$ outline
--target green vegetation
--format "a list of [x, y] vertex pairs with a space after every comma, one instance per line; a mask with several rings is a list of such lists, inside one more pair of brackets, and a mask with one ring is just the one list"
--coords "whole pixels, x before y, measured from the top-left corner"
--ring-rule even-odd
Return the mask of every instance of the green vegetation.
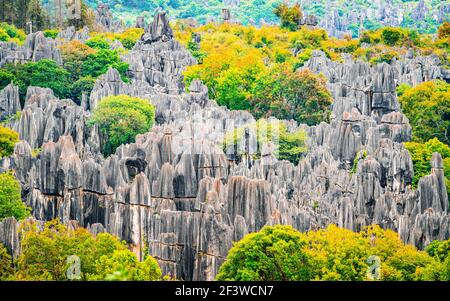
[[[308, 71], [295, 72], [295, 68], [308, 59], [312, 52], [310, 47], [320, 46], [322, 41], [327, 38], [326, 33], [322, 30], [313, 30], [303, 29], [295, 33], [275, 27], [264, 27], [260, 29], [228, 24], [217, 26], [210, 24], [200, 28], [186, 28], [182, 31], [177, 31], [177, 38], [188, 45], [192, 42], [192, 35], [196, 33], [201, 34], [202, 40], [199, 48], [193, 49], [202, 55], [201, 64], [189, 67], [185, 73], [185, 79], [188, 84], [195, 79], [200, 79], [208, 86], [210, 97], [216, 100], [219, 104], [235, 110], [248, 110], [258, 118], [272, 116], [281, 119], [293, 119], [301, 123], [312, 125], [328, 120], [331, 97], [327, 91], [324, 79], [315, 75]], [[298, 59], [293, 54], [291, 48], [300, 49], [302, 47], [309, 47], [300, 52]]]
[[8, 24], [8, 23], [4, 22], [0, 23], [0, 41], [11, 42], [15, 42], [20, 45], [25, 41], [26, 37], [25, 33], [23, 30], [19, 29], [13, 25]]
[[49, 38], [56, 39], [57, 35], [58, 37], [59, 31], [58, 29], [47, 29], [43, 31], [45, 37]]
[[444, 167], [444, 173], [446, 178], [447, 186], [447, 190], [450, 197], [450, 146], [441, 142], [437, 138], [433, 138], [425, 143], [411, 142], [405, 143], [405, 145], [409, 152], [410, 152], [414, 167], [413, 187], [417, 187], [420, 179], [421, 178], [431, 173], [431, 163], [430, 163], [433, 153], [436, 152], [440, 153], [443, 159]]
[[13, 273], [13, 268], [11, 264], [12, 262], [12, 258], [7, 251], [7, 250], [1, 243], [0, 245], [0, 281], [5, 281], [9, 279]]
[[296, 120], [297, 122], [309, 125], [316, 125], [323, 121], [327, 122], [331, 113], [332, 98], [326, 87], [326, 81], [324, 77], [318, 77], [308, 70], [294, 71], [286, 64], [281, 64], [269, 70], [269, 72], [260, 76], [255, 82], [251, 100], [253, 114], [258, 118], [274, 116], [279, 119]]
[[97, 124], [104, 138], [103, 151], [104, 155], [107, 156], [115, 152], [116, 148], [121, 145], [134, 142], [136, 135], [148, 132], [154, 124], [155, 114], [155, 107], [147, 100], [131, 97], [124, 95], [103, 98], [93, 112], [90, 124]]
[[83, 76], [90, 76], [96, 78], [105, 73], [110, 67], [117, 69], [121, 75], [123, 81], [128, 82], [128, 78], [126, 77], [126, 73], [128, 70], [129, 65], [121, 61], [118, 51], [112, 50], [102, 49], [92, 54], [89, 54], [84, 61], [81, 68]]
[[[449, 280], [448, 265], [440, 259], [423, 251], [419, 251], [412, 246], [406, 245], [398, 238], [398, 234], [390, 230], [384, 230], [377, 226], [366, 227], [361, 232], [357, 233], [331, 225], [326, 229], [301, 233], [288, 226], [266, 226], [260, 232], [249, 234], [233, 246], [229, 253], [225, 262], [221, 267], [217, 276], [216, 280], [253, 281], [276, 281], [297, 280], [360, 281], [377, 279], [385, 281], [396, 280]], [[448, 249], [441, 251], [444, 255], [448, 260]], [[379, 262], [379, 269], [375, 268]]]
[[353, 166], [351, 172], [351, 173], [355, 174], [357, 171], [358, 165], [360, 161], [366, 159], [368, 155], [368, 154], [367, 150], [363, 150], [359, 152], [358, 152], [354, 159]]
[[235, 129], [234, 131], [225, 135], [223, 146], [225, 152], [233, 151], [237, 155], [242, 155], [240, 148], [245, 132], [246, 128], [255, 132], [257, 137], [257, 148], [256, 153], [252, 154], [255, 158], [260, 158], [263, 144], [272, 144], [275, 148], [273, 153], [277, 156], [279, 160], [287, 160], [297, 165], [301, 158], [307, 151], [306, 143], [308, 138], [307, 134], [304, 130], [300, 130], [293, 132], [288, 132], [286, 124], [277, 120], [270, 120], [260, 119], [254, 124]]
[[13, 154], [15, 144], [20, 141], [19, 140], [19, 134], [14, 131], [8, 128], [4, 127], [0, 125], [0, 159], [4, 157], [7, 157]]
[[37, 86], [45, 88], [51, 88], [54, 92], [56, 96], [63, 98], [67, 95], [70, 90], [70, 73], [67, 71], [52, 60], [45, 59], [38, 62], [29, 62], [24, 64], [14, 65], [12, 64], [6, 65], [5, 70], [14, 75], [13, 82], [19, 86], [20, 94], [24, 97], [28, 86]]
[[225, 262], [221, 267], [216, 279], [220, 281], [285, 281], [289, 280], [296, 281], [304, 281], [312, 279], [311, 268], [311, 264], [307, 255], [301, 251], [305, 246], [307, 242], [302, 236], [301, 233], [288, 226], [278, 226], [274, 227], [264, 227], [260, 232], [250, 234], [243, 238], [240, 242], [236, 243], [230, 251]]
[[52, 89], [57, 97], [62, 98], [70, 98], [80, 105], [82, 93], [89, 94], [92, 89], [97, 78], [111, 68], [117, 69], [125, 83], [129, 81], [126, 75], [128, 68], [128, 64], [121, 61], [119, 52], [108, 49], [94, 49], [76, 40], [62, 44], [60, 47], [64, 64], [60, 67], [54, 60], [44, 60], [17, 65], [9, 64], [0, 69], [0, 90], [12, 82], [18, 86], [22, 101], [24, 99], [28, 86], [37, 86]]
[[281, 22], [281, 27], [284, 28], [288, 29], [292, 31], [296, 31], [299, 27], [300, 26], [300, 22], [303, 16], [300, 5], [297, 3], [291, 7], [285, 3], [281, 3], [275, 8], [274, 12], [276, 16], [280, 18]]
[[[46, 223], [43, 230], [39, 230], [35, 223], [27, 221], [22, 226], [23, 230], [21, 243], [22, 251], [21, 255], [14, 263], [16, 272], [9, 277], [14, 280], [52, 281], [79, 280], [158, 280], [161, 276], [161, 272], [155, 260], [149, 256], [143, 263], [138, 261], [135, 254], [128, 250], [125, 244], [110, 234], [102, 233], [94, 236], [85, 229], [81, 228], [74, 230], [69, 229], [58, 221], [54, 220]], [[77, 269], [78, 262], [80, 265], [78, 274]]]
[[125, 281], [129, 280], [136, 281], [151, 281], [160, 280], [162, 275], [161, 271], [156, 260], [149, 255], [143, 262], [139, 262], [136, 256], [128, 250], [116, 250], [109, 256], [101, 256], [96, 265], [96, 275], [91, 276], [89, 280]]
[[399, 100], [403, 112], [409, 119], [413, 129], [413, 140], [417, 142], [425, 142], [435, 137], [445, 143], [450, 145], [450, 84], [440, 81], [432, 81], [423, 83], [413, 88], [408, 89], [403, 87]]
[[[207, 5], [201, 0], [151, 0], [147, 1], [125, 0], [103, 0], [103, 2], [109, 4], [112, 10], [113, 14], [125, 20], [128, 25], [134, 25], [137, 15], [144, 15], [147, 19], [152, 17], [157, 8], [168, 12], [171, 18], [178, 19], [184, 19], [191, 18], [203, 25], [209, 19], [221, 20], [221, 9], [226, 7], [222, 0], [209, 0]], [[262, 21], [270, 23], [280, 22], [275, 13], [275, 8], [286, 1], [282, 0], [240, 0], [238, 7], [231, 8], [231, 13], [234, 18], [246, 25]], [[327, 1], [305, 0], [301, 2], [304, 14], [314, 15], [323, 20], [331, 11], [336, 9], [341, 17], [356, 11], [366, 11], [370, 9], [379, 9], [377, 2], [365, 0], [333, 0]], [[425, 0], [425, 5], [429, 9], [422, 20], [418, 20], [411, 15], [420, 0], [392, 0], [391, 3], [402, 11], [404, 16], [401, 26], [416, 29], [422, 33], [436, 33], [438, 25], [436, 18], [437, 10], [446, 1], [436, 0]], [[382, 27], [382, 21], [378, 19], [377, 14], [370, 14], [363, 24], [364, 29], [376, 29]], [[355, 37], [358, 33], [360, 24], [356, 21], [347, 25], [347, 30], [351, 30]], [[90, 7], [94, 8], [98, 5], [98, 0], [84, 0]], [[288, 4], [293, 5], [299, 1], [289, 0]]]
[[21, 220], [29, 216], [30, 212], [30, 208], [26, 207], [23, 203], [21, 197], [21, 191], [20, 184], [11, 172], [0, 173], [0, 221], [8, 217], [14, 217], [18, 220]]

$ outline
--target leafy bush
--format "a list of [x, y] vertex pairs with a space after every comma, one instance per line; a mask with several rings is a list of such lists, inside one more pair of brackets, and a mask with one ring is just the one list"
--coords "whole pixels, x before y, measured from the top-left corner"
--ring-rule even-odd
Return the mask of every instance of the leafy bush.
[[100, 36], [94, 36], [85, 42], [85, 45], [94, 49], [100, 50], [103, 49], [110, 49], [110, 43], [104, 38]]
[[305, 253], [301, 251], [307, 243], [300, 233], [289, 226], [280, 226], [270, 227], [266, 226], [260, 232], [249, 234], [240, 241], [235, 244], [228, 254], [227, 259], [220, 269], [216, 279], [220, 281], [285, 281], [289, 280], [300, 281], [308, 280], [312, 278], [311, 272], [312, 268], [310, 259]]
[[281, 3], [276, 7], [274, 11], [275, 15], [281, 19], [281, 27], [284, 28], [294, 31], [298, 29], [300, 25], [300, 22], [303, 16], [300, 5], [297, 3], [290, 7], [285, 3]]
[[49, 38], [56, 39], [57, 35], [58, 37], [59, 31], [60, 30], [54, 29], [47, 29], [43, 31], [45, 37]]
[[438, 32], [438, 38], [441, 39], [449, 38], [450, 36], [450, 22], [446, 21], [447, 22], [443, 22], [441, 26], [439, 27]]
[[0, 221], [8, 217], [14, 217], [18, 220], [21, 220], [29, 216], [30, 212], [30, 208], [26, 207], [22, 201], [21, 196], [21, 191], [20, 184], [11, 172], [0, 173]]
[[9, 280], [12, 275], [13, 275], [14, 271], [12, 265], [12, 258], [9, 254], [6, 248], [0, 243], [0, 281], [2, 281]]
[[417, 187], [420, 179], [426, 175], [430, 174], [431, 170], [431, 163], [430, 163], [433, 153], [436, 152], [440, 153], [443, 159], [444, 167], [444, 172], [446, 179], [447, 191], [450, 197], [450, 146], [443, 143], [436, 138], [433, 138], [425, 143], [411, 142], [404, 143], [405, 145], [409, 152], [410, 152], [414, 167], [413, 187]]
[[147, 100], [131, 97], [124, 95], [103, 98], [94, 110], [90, 121], [90, 125], [97, 124], [105, 140], [103, 147], [103, 152], [105, 156], [109, 155], [115, 152], [116, 148], [121, 145], [134, 142], [136, 135], [148, 132], [154, 124], [155, 114], [155, 107]]
[[8, 70], [0, 69], [0, 90], [4, 89], [5, 87], [16, 80], [16, 78], [13, 73], [9, 72]]
[[62, 44], [60, 48], [63, 60], [64, 68], [70, 73], [73, 80], [77, 80], [82, 76], [83, 68], [82, 70], [83, 63], [89, 55], [94, 54], [96, 51], [92, 48], [84, 44], [77, 40], [75, 40]]
[[255, 158], [259, 158], [261, 155], [261, 151], [264, 144], [272, 144], [274, 153], [279, 160], [287, 160], [297, 165], [302, 155], [307, 152], [307, 148], [306, 143], [308, 138], [307, 133], [303, 130], [298, 130], [294, 132], [288, 132], [287, 129], [286, 124], [277, 120], [271, 119], [270, 120], [260, 119], [254, 124], [238, 128], [237, 128], [232, 132], [225, 134], [223, 146], [225, 152], [232, 152], [238, 156], [242, 155], [241, 145], [245, 134], [245, 130], [248, 129], [256, 134], [257, 146], [256, 152], [252, 154]]
[[308, 70], [304, 70], [297, 72], [285, 65], [280, 65], [273, 68], [263, 75], [259, 77], [254, 85], [254, 90], [251, 97], [252, 111], [257, 118], [273, 116], [279, 119], [292, 119], [304, 124], [313, 125], [317, 124], [323, 121], [328, 121], [331, 112], [330, 107], [332, 102], [332, 98], [326, 87], [326, 83], [323, 77], [317, 76]]
[[[266, 226], [260, 232], [249, 234], [240, 241], [236, 243], [230, 251], [225, 262], [221, 267], [216, 280], [253, 281], [308, 280], [324, 280], [357, 281], [378, 279], [386, 281], [391, 280], [449, 280], [445, 264], [422, 251], [419, 251], [412, 246], [403, 244], [396, 233], [390, 230], [384, 230], [376, 225], [364, 228], [361, 232], [357, 233], [331, 225], [326, 229], [301, 233], [288, 226]], [[370, 269], [377, 260], [381, 264], [379, 271]]]
[[8, 128], [4, 127], [0, 125], [0, 159], [4, 157], [8, 157], [13, 153], [15, 144], [20, 141], [19, 140], [19, 134], [14, 131]]
[[144, 262], [139, 262], [136, 256], [128, 250], [116, 250], [111, 254], [100, 257], [96, 264], [96, 273], [90, 277], [89, 280], [98, 280], [121, 281], [153, 281], [160, 280], [162, 275], [161, 271], [156, 260], [149, 255]]
[[382, 28], [381, 36], [383, 41], [386, 45], [393, 46], [397, 44], [404, 38], [404, 34], [403, 33], [400, 29], [391, 27], [387, 27], [383, 29]]
[[436, 137], [436, 138], [445, 143], [450, 144], [450, 84], [442, 81], [433, 81], [431, 82], [425, 82], [411, 89], [407, 89], [403, 86], [402, 96], [399, 99], [403, 112], [408, 118], [413, 129], [413, 140], [419, 142], [425, 142]]
[[61, 98], [65, 98], [70, 92], [70, 74], [62, 67], [52, 60], [45, 59], [38, 62], [30, 62], [20, 65], [14, 65], [10, 64], [5, 67], [6, 71], [14, 75], [15, 79], [14, 83], [19, 86], [20, 92], [22, 96], [25, 95], [28, 86], [36, 86], [46, 88], [50, 88], [54, 91], [55, 95]]
[[95, 85], [96, 79], [90, 76], [85, 76], [87, 77], [82, 77], [78, 79], [78, 80], [74, 82], [71, 88], [71, 93], [69, 98], [73, 100], [75, 103], [80, 104], [82, 99], [82, 94], [85, 93], [89, 96], [90, 93]]
[[7, 23], [2, 22], [1, 24], [0, 22], [0, 41], [15, 42], [20, 45], [25, 41], [26, 37], [25, 32], [21, 29], [19, 29], [13, 25], [11, 25]]
[[122, 79], [126, 82], [128, 82], [128, 79], [126, 75], [129, 65], [126, 63], [121, 61], [120, 57], [117, 51], [102, 49], [97, 52], [92, 54], [89, 54], [83, 62], [81, 69], [83, 77], [90, 76], [96, 78], [101, 75], [107, 72], [110, 67], [117, 69], [121, 75]]
[[74, 263], [68, 259], [72, 256], [78, 256], [80, 265], [80, 272], [78, 280], [111, 280], [116, 274], [126, 270], [129, 274], [123, 279], [113, 279], [117, 280], [155, 280], [161, 273], [155, 261], [150, 257], [145, 263], [139, 263], [135, 254], [128, 250], [125, 244], [110, 234], [102, 233], [94, 236], [85, 229], [81, 228], [71, 230], [57, 220], [45, 223], [44, 229], [39, 230], [36, 224], [27, 221], [23, 226], [22, 243], [22, 253], [15, 263], [17, 267], [16, 280], [69, 280], [67, 272]]
[[144, 29], [138, 28], [129, 28], [126, 30], [121, 34], [120, 34], [118, 38], [122, 44], [126, 49], [132, 49], [136, 43], [142, 36], [144, 33]]

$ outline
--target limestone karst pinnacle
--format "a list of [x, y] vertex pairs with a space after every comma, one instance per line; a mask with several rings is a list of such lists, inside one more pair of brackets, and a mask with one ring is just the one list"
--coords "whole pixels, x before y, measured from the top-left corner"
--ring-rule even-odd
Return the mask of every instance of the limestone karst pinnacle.
[[[193, 81], [187, 93], [182, 80], [183, 69], [197, 62], [190, 53], [174, 39], [166, 14], [158, 13], [134, 48], [121, 58], [129, 64], [130, 83], [123, 82], [118, 71], [111, 68], [97, 80], [85, 108], [69, 100], [58, 100], [50, 89], [29, 87], [23, 109], [18, 101], [17, 87], [10, 85], [0, 92], [0, 118], [21, 111], [20, 118], [9, 125], [18, 132], [22, 141], [16, 145], [13, 156], [3, 160], [15, 170], [35, 219], [41, 221], [58, 218], [67, 223], [71, 221], [96, 233], [107, 231], [143, 250], [144, 246], [159, 263], [163, 272], [185, 280], [213, 280], [233, 243], [249, 232], [257, 231], [265, 225], [288, 224], [301, 231], [324, 227], [332, 223], [356, 231], [375, 223], [398, 232], [403, 241], [422, 248], [435, 239], [448, 239], [450, 235], [450, 217], [446, 206], [448, 202], [441, 156], [433, 154], [431, 174], [421, 179], [418, 190], [411, 189], [413, 170], [412, 159], [402, 143], [412, 140], [409, 120], [401, 113], [395, 90], [397, 82], [416, 83], [443, 76], [433, 57], [405, 58], [399, 63], [371, 65], [347, 59], [340, 63], [331, 61], [321, 52], [315, 52], [304, 67], [325, 75], [334, 100], [332, 122], [311, 126], [293, 124], [293, 128], [303, 128], [308, 134], [308, 155], [296, 166], [286, 161], [260, 159], [238, 162], [233, 153], [224, 153], [221, 144], [224, 134], [244, 126], [248, 126], [247, 145], [254, 148], [256, 132], [251, 126], [256, 121], [249, 112], [227, 110], [208, 98], [208, 89], [199, 81]], [[102, 140], [98, 128], [86, 125], [91, 112], [103, 97], [121, 94], [137, 96], [151, 101], [156, 107], [156, 124], [150, 132], [137, 137], [135, 143], [120, 146], [113, 155], [105, 159], [100, 152]], [[16, 60], [60, 59], [59, 53], [41, 33], [29, 36], [23, 48], [16, 49], [10, 44], [0, 56], [0, 64]], [[18, 222], [11, 218], [0, 222], [0, 241], [17, 257], [20, 247]], [[96, 16], [105, 27], [112, 26], [103, 10], [99, 9]], [[351, 171], [355, 158], [363, 150], [368, 155], [360, 160], [355, 171]], [[60, 35], [72, 40], [70, 28]], [[418, 68], [419, 61], [427, 61], [426, 68]], [[41, 149], [37, 155], [31, 154], [34, 149]]]

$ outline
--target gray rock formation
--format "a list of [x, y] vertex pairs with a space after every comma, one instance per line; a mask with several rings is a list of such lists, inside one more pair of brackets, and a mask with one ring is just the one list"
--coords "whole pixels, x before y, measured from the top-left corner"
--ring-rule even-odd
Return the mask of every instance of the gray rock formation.
[[59, 32], [57, 36], [57, 39], [62, 39], [66, 41], [79, 40], [80, 42], [84, 42], [88, 40], [90, 36], [90, 32], [89, 28], [85, 26], [84, 28], [78, 31], [77, 32], [74, 26], [71, 26]]
[[2, 121], [9, 116], [15, 115], [16, 113], [21, 111], [21, 107], [19, 95], [19, 89], [11, 83], [3, 89], [0, 93], [0, 121]]
[[62, 60], [60, 52], [57, 46], [57, 42], [50, 38], [46, 38], [42, 32], [37, 32], [27, 36], [26, 40], [23, 46], [19, 46], [13, 42], [0, 42], [0, 67], [8, 63], [18, 64], [19, 63], [24, 63], [30, 61], [36, 62], [45, 59], [51, 59], [55, 61], [59, 64], [62, 64]]
[[[116, 69], [111, 69], [98, 79], [85, 108], [70, 101], [57, 99], [49, 89], [30, 87], [19, 121], [12, 125], [22, 139], [7, 163], [13, 167], [22, 186], [27, 204], [33, 208], [33, 216], [38, 222], [58, 218], [69, 224], [73, 221], [95, 233], [107, 231], [130, 243], [142, 259], [146, 250], [157, 259], [164, 273], [186, 280], [213, 280], [234, 241], [266, 225], [288, 224], [301, 231], [325, 227], [331, 223], [356, 231], [374, 223], [398, 232], [402, 240], [422, 248], [435, 239], [449, 239], [450, 219], [442, 160], [438, 154], [433, 155], [431, 175], [422, 178], [417, 191], [411, 188], [413, 169], [411, 157], [402, 143], [412, 138], [408, 119], [400, 112], [395, 90], [397, 83], [405, 79], [415, 83], [427, 77], [411, 75], [417, 69], [400, 64], [372, 66], [346, 58], [343, 63], [331, 62], [319, 51], [304, 65], [315, 72], [322, 72], [328, 79], [328, 86], [334, 98], [332, 122], [310, 127], [283, 120], [290, 130], [304, 129], [308, 135], [308, 152], [296, 166], [289, 162], [277, 160], [270, 144], [265, 144], [258, 160], [252, 156], [258, 150], [255, 120], [248, 112], [227, 110], [208, 99], [208, 89], [199, 81], [193, 81], [186, 93], [182, 82], [182, 70], [195, 62], [190, 53], [174, 40], [165, 14], [157, 15], [133, 50], [122, 59], [130, 63], [130, 83], [124, 83]], [[150, 132], [137, 136], [135, 143], [120, 146], [112, 156], [105, 158], [100, 154], [102, 143], [98, 128], [86, 126], [91, 111], [103, 97], [121, 94], [140, 97], [156, 105], [156, 124]], [[14, 255], [21, 251], [18, 236], [18, 223], [11, 218], [0, 223], [0, 239]], [[245, 127], [237, 147], [223, 148], [224, 135]], [[14, 100], [12, 85], [0, 95], [10, 95], [1, 102], [12, 112], [10, 104]]]
[[112, 13], [111, 13], [109, 5], [103, 3], [99, 3], [95, 11], [94, 10], [96, 24], [100, 27], [101, 30], [111, 32], [118, 32], [122, 31], [124, 26], [123, 25], [119, 20], [114, 19]]

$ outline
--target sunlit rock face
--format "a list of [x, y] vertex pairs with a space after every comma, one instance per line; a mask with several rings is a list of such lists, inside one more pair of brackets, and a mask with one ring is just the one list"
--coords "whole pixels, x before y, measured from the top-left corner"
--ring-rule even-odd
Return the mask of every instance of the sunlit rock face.
[[[421, 179], [418, 190], [411, 189], [413, 170], [411, 157], [402, 143], [411, 140], [411, 129], [408, 119], [401, 113], [395, 91], [398, 82], [418, 83], [439, 75], [432, 66], [425, 77], [414, 65], [419, 61], [433, 58], [406, 58], [391, 65], [383, 64], [372, 66], [346, 58], [343, 63], [332, 62], [318, 51], [304, 66], [325, 75], [334, 100], [332, 122], [309, 127], [286, 121], [289, 130], [304, 129], [308, 135], [308, 152], [296, 166], [289, 162], [277, 160], [270, 145], [264, 145], [259, 159], [252, 158], [257, 146], [255, 120], [248, 112], [227, 110], [208, 98], [208, 89], [199, 81], [194, 81], [186, 93], [181, 72], [196, 61], [174, 38], [165, 14], [161, 13], [146, 28], [145, 33], [131, 52], [122, 58], [130, 64], [130, 83], [123, 83], [117, 70], [111, 69], [98, 79], [88, 99], [80, 106], [69, 100], [58, 100], [50, 89], [29, 87], [23, 110], [18, 102], [17, 87], [11, 85], [0, 92], [0, 108], [5, 116], [21, 111], [20, 118], [9, 123], [19, 133], [21, 139], [8, 162], [14, 169], [23, 189], [27, 204], [33, 208], [33, 216], [38, 222], [59, 218], [64, 222], [85, 227], [94, 233], [109, 232], [132, 244], [142, 259], [146, 250], [157, 259], [164, 273], [185, 280], [213, 280], [233, 243], [248, 233], [260, 230], [265, 225], [288, 224], [301, 231], [323, 228], [332, 223], [356, 231], [374, 223], [398, 232], [403, 241], [422, 248], [435, 239], [449, 239], [450, 222], [442, 158], [437, 154], [433, 155], [431, 174]], [[91, 112], [103, 97], [121, 94], [149, 99], [156, 107], [156, 123], [150, 132], [137, 136], [135, 143], [120, 146], [113, 155], [105, 158], [100, 152], [103, 141], [97, 127], [87, 125]], [[7, 219], [0, 223], [0, 240], [15, 257], [20, 252], [19, 225], [14, 219]], [[246, 126], [238, 146], [224, 149], [223, 142], [225, 134]]]
[[62, 59], [60, 51], [58, 48], [58, 42], [52, 39], [45, 37], [43, 32], [41, 31], [28, 35], [23, 46], [19, 46], [14, 42], [0, 42], [0, 68], [6, 64], [11, 63], [13, 64], [29, 62], [36, 62], [45, 59], [50, 59], [55, 61], [59, 64], [62, 64]]

